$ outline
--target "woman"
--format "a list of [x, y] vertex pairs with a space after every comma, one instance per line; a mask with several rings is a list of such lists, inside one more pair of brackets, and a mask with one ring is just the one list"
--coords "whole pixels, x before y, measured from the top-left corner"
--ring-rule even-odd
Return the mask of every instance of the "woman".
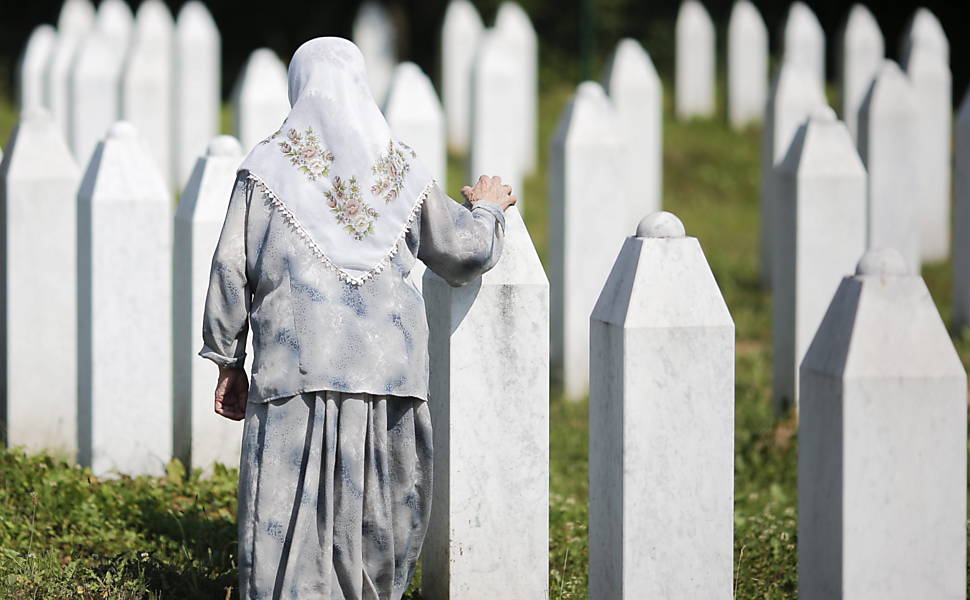
[[[205, 312], [203, 356], [220, 365], [214, 410], [228, 419], [245, 420], [239, 488], [239, 560], [242, 598], [400, 599], [411, 579], [429, 520], [432, 478], [431, 426], [428, 408], [427, 326], [422, 295], [408, 277], [416, 258], [453, 285], [465, 284], [493, 266], [501, 254], [504, 231], [503, 210], [517, 201], [497, 178], [481, 178], [474, 188], [464, 187], [465, 206], [448, 199], [406, 143], [394, 139], [368, 90], [363, 59], [355, 45], [340, 38], [317, 38], [299, 47], [289, 66], [289, 93], [292, 109], [280, 130], [256, 146], [241, 165], [213, 262]], [[252, 325], [254, 356], [251, 385], [242, 369], [249, 321]]]

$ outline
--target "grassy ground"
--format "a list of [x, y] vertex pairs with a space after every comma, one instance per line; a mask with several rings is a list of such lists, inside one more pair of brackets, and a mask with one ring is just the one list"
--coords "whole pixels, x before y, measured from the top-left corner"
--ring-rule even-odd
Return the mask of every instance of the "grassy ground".
[[[195, 473], [189, 475], [175, 462], [166, 477], [98, 481], [89, 472], [52, 457], [30, 456], [11, 450], [0, 452], [0, 597], [35, 598], [231, 598], [234, 592], [235, 472], [218, 469], [213, 477], [204, 479]], [[699, 238], [737, 324], [735, 547], [736, 598], [747, 599], [782, 599], [796, 596], [796, 443], [794, 423], [774, 419], [770, 406], [770, 297], [758, 285], [759, 131], [732, 132], [719, 120], [684, 123], [665, 122], [665, 208], [680, 215], [689, 234]], [[554, 388], [551, 409], [550, 597], [555, 600], [587, 598], [587, 403], [565, 403]], [[547, 259], [547, 180], [542, 168], [525, 182], [526, 220], [542, 259]], [[547, 164], [547, 141], [572, 90], [561, 86], [542, 93], [540, 166]], [[944, 317], [949, 319], [950, 266], [934, 265], [923, 272]], [[452, 159], [449, 168], [449, 187], [455, 194], [465, 178], [462, 160]], [[10, 106], [0, 106], [0, 139], [5, 139], [11, 119]], [[965, 364], [970, 363], [970, 336], [954, 335]]]

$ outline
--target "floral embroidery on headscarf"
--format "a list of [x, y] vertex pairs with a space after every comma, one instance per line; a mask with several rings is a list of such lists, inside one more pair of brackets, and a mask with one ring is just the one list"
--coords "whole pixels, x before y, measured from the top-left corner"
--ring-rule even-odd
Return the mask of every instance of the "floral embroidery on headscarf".
[[332, 183], [332, 188], [325, 192], [328, 206], [335, 215], [338, 223], [357, 240], [361, 240], [366, 236], [374, 232], [374, 222], [379, 216], [378, 212], [363, 201], [359, 184], [356, 177], [351, 177], [349, 181], [342, 180], [339, 176], [334, 176]]
[[410, 168], [409, 158], [416, 158], [416, 154], [410, 147], [403, 143], [392, 139], [389, 143], [387, 153], [379, 159], [377, 163], [371, 168], [377, 179], [370, 189], [375, 196], [383, 197], [385, 202], [389, 203], [398, 197], [404, 185], [404, 179]]
[[292, 128], [287, 131], [287, 139], [278, 143], [282, 153], [289, 158], [291, 163], [306, 175], [310, 181], [314, 181], [318, 178], [328, 176], [331, 164], [334, 160], [333, 153], [321, 147], [318, 137], [309, 126], [306, 131], [302, 133]]

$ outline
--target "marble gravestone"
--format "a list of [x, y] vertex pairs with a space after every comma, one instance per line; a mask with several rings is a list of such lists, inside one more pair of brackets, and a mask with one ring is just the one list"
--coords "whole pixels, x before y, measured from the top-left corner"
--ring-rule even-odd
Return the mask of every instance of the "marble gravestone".
[[627, 222], [635, 222], [639, 215], [660, 211], [662, 200], [662, 119], [663, 101], [662, 84], [650, 57], [638, 42], [629, 37], [619, 42], [605, 70], [604, 86], [616, 109], [626, 141], [626, 154], [628, 161], [625, 195], [629, 214]]
[[549, 451], [549, 285], [532, 241], [515, 206], [506, 211], [506, 235], [503, 256], [493, 269], [466, 286], [454, 288], [428, 270], [424, 277], [424, 295], [427, 307], [431, 353], [430, 408], [434, 427], [435, 482], [430, 523], [422, 555], [422, 594], [424, 599], [499, 598], [506, 600], [530, 600], [549, 597], [548, 561]]
[[761, 120], [768, 95], [768, 67], [769, 45], [767, 27], [759, 11], [749, 0], [737, 0], [732, 9], [728, 27], [727, 65], [728, 77], [728, 116], [730, 124], [734, 129], [739, 130], [754, 122]]
[[784, 157], [798, 128], [814, 109], [827, 106], [823, 91], [818, 87], [816, 79], [802, 69], [784, 62], [775, 76], [768, 101], [762, 134], [761, 159], [762, 186], [761, 203], [761, 274], [763, 283], [770, 286], [773, 273], [773, 261], [776, 255], [774, 243], [774, 210], [779, 198], [774, 179], [774, 168]]
[[600, 599], [683, 598], [732, 599], [733, 550], [735, 326], [697, 238], [686, 237], [683, 224], [671, 213], [655, 213], [642, 220], [634, 236], [626, 238], [590, 318], [589, 485], [589, 597]]
[[3, 246], [0, 250], [0, 329], [3, 333], [0, 343], [0, 417], [7, 446], [22, 446], [29, 452], [52, 451], [73, 458], [77, 448], [76, 423], [77, 380], [76, 309], [76, 216], [75, 199], [81, 174], [58, 127], [48, 112], [36, 105], [24, 110], [0, 164], [0, 212]]
[[867, 248], [886, 247], [895, 249], [903, 255], [910, 272], [918, 273], [921, 262], [920, 241], [921, 210], [919, 176], [919, 107], [912, 85], [896, 63], [885, 59], [860, 108], [859, 121], [859, 151], [869, 175], [868, 229]]
[[160, 0], [144, 0], [137, 9], [131, 43], [123, 71], [121, 87], [121, 116], [138, 130], [170, 189], [175, 189], [172, 164], [173, 132], [173, 50], [174, 22], [167, 6]]
[[852, 273], [866, 246], [867, 174], [846, 126], [838, 121], [829, 107], [814, 110], [808, 121], [800, 127], [784, 159], [776, 168], [778, 201], [775, 206], [775, 251], [773, 282], [773, 395], [776, 414], [784, 414], [788, 408], [798, 408], [798, 368], [843, 276]]
[[917, 126], [918, 144], [918, 161], [920, 220], [920, 250], [922, 262], [933, 262], [945, 260], [949, 256], [950, 246], [950, 208], [952, 173], [952, 77], [947, 61], [928, 43], [916, 39], [911, 46], [904, 68], [914, 90], [918, 108]]
[[45, 76], [47, 66], [57, 44], [57, 32], [49, 25], [44, 24], [36, 27], [32, 32], [17, 65], [17, 97], [19, 105], [22, 109], [35, 106], [46, 107], [45, 89], [46, 85]]
[[84, 34], [59, 31], [44, 73], [44, 99], [43, 106], [49, 110], [55, 121], [61, 129], [64, 137], [68, 139], [69, 109], [69, 91], [71, 68]]
[[965, 371], [925, 284], [895, 250], [875, 249], [864, 255], [854, 275], [842, 280], [801, 367], [801, 407], [798, 461], [798, 589], [800, 599], [910, 600], [914, 598], [963, 599], [966, 595], [967, 421], [967, 381]]
[[208, 469], [216, 462], [229, 466], [238, 466], [242, 431], [240, 424], [216, 415], [213, 410], [213, 390], [217, 369], [197, 354], [202, 337], [203, 312], [209, 281], [211, 262], [222, 228], [237, 169], [243, 158], [241, 145], [231, 136], [218, 136], [209, 143], [205, 155], [198, 158], [177, 209], [174, 225], [174, 255], [175, 273], [173, 294], [175, 322], [174, 341], [174, 453], [190, 468]]
[[715, 31], [713, 23], [706, 9], [698, 0], [683, 0], [677, 16], [675, 30], [675, 114], [680, 119], [713, 116], [715, 109]]
[[516, 136], [512, 149], [520, 152], [521, 168], [522, 173], [530, 173], [535, 170], [537, 164], [538, 90], [538, 40], [536, 32], [526, 12], [516, 2], [504, 1], [499, 5], [495, 19], [494, 30], [501, 35], [510, 52], [517, 57], [515, 62], [517, 82], [515, 87], [516, 99], [514, 106], [515, 114], [508, 117], [521, 124], [514, 132]]
[[825, 90], [826, 75], [825, 71], [826, 41], [824, 31], [814, 12], [804, 2], [796, 1], [791, 6], [788, 12], [784, 28], [784, 62], [804, 70], [815, 79], [819, 89]]
[[444, 112], [431, 81], [417, 65], [411, 62], [403, 62], [395, 68], [383, 111], [394, 137], [409, 145], [418, 155], [420, 159], [430, 170], [442, 189], [447, 189], [446, 137]]
[[949, 43], [941, 23], [931, 11], [924, 7], [920, 7], [916, 10], [905, 28], [900, 44], [901, 65], [908, 62], [910, 53], [914, 45], [918, 44], [928, 48], [949, 64], [950, 53], [949, 48]]
[[970, 90], [965, 95], [959, 113], [956, 126], [955, 162], [956, 166], [955, 179], [953, 273], [954, 288], [953, 303], [953, 325], [957, 330], [970, 328]]
[[885, 56], [885, 48], [884, 39], [876, 19], [866, 7], [860, 4], [854, 4], [851, 9], [841, 36], [841, 90], [842, 116], [854, 140], [858, 140], [858, 112], [865, 95]]
[[232, 95], [234, 119], [234, 131], [246, 154], [258, 143], [278, 130], [290, 109], [286, 67], [272, 50], [265, 48], [260, 48], [251, 53], [237, 81]]
[[483, 32], [482, 20], [475, 6], [468, 0], [451, 0], [446, 10], [441, 33], [441, 78], [442, 96], [447, 122], [448, 147], [454, 152], [462, 155], [467, 154], [469, 147], [470, 131], [471, 75], [477, 47]]
[[90, 0], [65, 0], [62, 6], [58, 17], [57, 26], [58, 31], [61, 35], [74, 36], [83, 36], [93, 27], [96, 16], [94, 7]]
[[171, 197], [161, 171], [135, 127], [123, 121], [113, 124], [105, 139], [99, 144], [84, 175], [78, 194], [78, 385], [79, 462], [100, 477], [112, 473], [162, 475], [172, 455], [173, 408], [172, 397], [172, 235]]
[[176, 21], [174, 51], [174, 119], [173, 160], [175, 181], [180, 190], [187, 181], [197, 158], [204, 153], [208, 142], [219, 132], [221, 73], [221, 42], [219, 30], [205, 5], [197, 1], [190, 1], [181, 7]]
[[123, 56], [126, 53], [134, 25], [133, 15], [127, 3], [122, 0], [102, 0], [98, 7], [95, 27], [108, 41], [112, 48]]
[[97, 145], [112, 124], [118, 120], [120, 112], [118, 91], [122, 73], [124, 55], [97, 29], [85, 36], [79, 47], [79, 52], [70, 74], [68, 113], [68, 136], [73, 153], [79, 165], [86, 167]]
[[563, 384], [566, 397], [578, 401], [587, 393], [589, 378], [589, 316], [625, 235], [636, 223], [630, 223], [628, 205], [632, 200], [625, 195], [626, 146], [615, 111], [599, 84], [583, 82], [561, 116], [551, 144], [549, 178], [551, 304], [552, 330], [551, 345], [553, 367]]
[[525, 125], [514, 117], [521, 114], [515, 111], [515, 107], [520, 98], [521, 77], [517, 75], [517, 63], [520, 59], [493, 28], [485, 31], [479, 46], [472, 73], [471, 96], [471, 143], [467, 181], [474, 182], [482, 175], [499, 175], [505, 183], [510, 185], [518, 199], [520, 212], [524, 212], [525, 199], [522, 187], [524, 176], [519, 155], [509, 150], [509, 143], [522, 133], [516, 130]]
[[369, 85], [373, 96], [379, 106], [383, 103], [394, 67], [397, 62], [397, 36], [393, 21], [381, 3], [369, 0], [360, 5], [353, 25], [352, 40], [358, 47], [364, 57]]

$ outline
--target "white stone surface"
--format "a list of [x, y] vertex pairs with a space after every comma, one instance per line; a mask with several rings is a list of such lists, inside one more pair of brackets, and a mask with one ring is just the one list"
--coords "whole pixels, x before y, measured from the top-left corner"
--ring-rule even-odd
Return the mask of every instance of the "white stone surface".
[[204, 152], [208, 143], [219, 131], [220, 94], [221, 84], [221, 40], [219, 31], [205, 5], [197, 1], [192, 1], [183, 5], [179, 12], [175, 26], [174, 91], [174, 124], [173, 161], [175, 168], [175, 180], [180, 188], [187, 182], [197, 158]]
[[799, 532], [799, 599], [909, 600], [914, 598], [961, 599], [966, 597], [967, 381], [964, 369], [922, 278], [908, 273], [903, 258], [890, 249], [868, 253], [854, 276], [844, 278], [801, 367], [801, 413], [799, 425]]
[[867, 248], [884, 247], [897, 249], [904, 257], [911, 272], [918, 273], [921, 260], [920, 243], [921, 210], [919, 176], [919, 109], [917, 99], [911, 84], [905, 75], [893, 61], [885, 60], [860, 109], [859, 134], [859, 151], [869, 174], [868, 232]]
[[514, 109], [520, 95], [518, 90], [522, 83], [516, 63], [519, 59], [495, 30], [486, 30], [479, 45], [472, 74], [471, 125], [471, 147], [469, 155], [468, 181], [474, 182], [482, 175], [499, 175], [504, 182], [512, 186], [513, 191], [519, 200], [519, 210], [524, 213], [525, 201], [522, 186], [524, 175], [519, 155], [510, 149], [510, 140], [515, 140], [522, 133], [517, 130], [524, 126], [520, 113]]
[[127, 50], [134, 26], [134, 17], [127, 3], [122, 0], [102, 0], [97, 9], [96, 28], [109, 42], [117, 52], [124, 54]]
[[697, 239], [685, 236], [683, 225], [671, 214], [650, 215], [624, 243], [590, 318], [589, 503], [589, 597], [606, 599], [677, 598], [732, 599], [734, 455], [734, 324]]
[[625, 198], [628, 214], [628, 223], [634, 221], [644, 214], [660, 211], [662, 200], [662, 120], [663, 100], [662, 85], [652, 61], [641, 45], [633, 39], [627, 38], [619, 42], [605, 71], [604, 86], [617, 111], [625, 141], [628, 162]]
[[92, 468], [97, 477], [113, 473], [161, 475], [172, 455], [172, 221], [171, 196], [156, 163], [133, 124], [118, 121], [98, 147], [83, 178], [78, 197], [78, 372], [79, 462]]
[[447, 120], [448, 147], [454, 152], [464, 154], [468, 153], [470, 136], [471, 76], [478, 44], [483, 32], [482, 20], [475, 6], [468, 0], [451, 0], [446, 10], [441, 33], [441, 83], [444, 108]]
[[952, 76], [947, 62], [930, 44], [917, 40], [911, 47], [904, 68], [912, 84], [918, 106], [918, 157], [919, 192], [917, 196], [920, 208], [920, 249], [923, 262], [944, 261], [950, 254], [950, 212], [952, 173]]
[[120, 53], [115, 45], [98, 30], [94, 30], [85, 37], [78, 48], [78, 54], [70, 73], [68, 112], [68, 137], [72, 151], [82, 169], [87, 165], [98, 143], [105, 135], [112, 124], [118, 120], [120, 111], [118, 91], [121, 79], [124, 55]]
[[3, 333], [0, 372], [0, 419], [6, 432], [6, 443], [10, 446], [24, 446], [29, 452], [54, 451], [73, 458], [77, 448], [76, 423], [77, 380], [76, 309], [76, 195], [81, 176], [59, 129], [49, 114], [38, 106], [24, 110], [20, 122], [12, 134], [0, 167], [0, 198], [4, 245], [0, 251], [3, 263], [0, 296], [0, 329]]
[[435, 481], [431, 519], [423, 551], [422, 596], [428, 600], [468, 598], [501, 598], [505, 600], [533, 600], [549, 597], [548, 563], [549, 401], [549, 285], [526, 227], [514, 206], [505, 212], [507, 225], [504, 252], [495, 268], [465, 287], [453, 288], [429, 271], [424, 275], [424, 292], [430, 329], [432, 417], [434, 428]]
[[46, 107], [46, 81], [45, 77], [47, 66], [52, 56], [57, 43], [57, 33], [52, 26], [45, 24], [36, 27], [32, 32], [17, 65], [17, 85], [18, 103], [21, 108], [26, 108], [34, 106]]
[[736, 129], [741, 129], [750, 124], [761, 120], [768, 95], [768, 66], [769, 42], [766, 24], [757, 8], [748, 0], [737, 0], [733, 7], [728, 26], [727, 66], [728, 82], [728, 115], [730, 124]]
[[841, 86], [842, 116], [853, 138], [857, 140], [858, 111], [874, 77], [885, 57], [885, 45], [883, 36], [877, 21], [870, 11], [862, 4], [854, 4], [851, 9], [842, 34], [841, 49]]
[[675, 28], [675, 111], [678, 118], [683, 119], [713, 116], [715, 109], [715, 72], [716, 64], [715, 31], [713, 23], [706, 9], [698, 0], [686, 0], [680, 5]]
[[397, 34], [393, 21], [381, 2], [365, 1], [359, 8], [353, 26], [352, 39], [364, 56], [369, 85], [373, 96], [379, 106], [383, 103], [390, 81], [393, 69], [397, 62]]
[[134, 30], [130, 48], [123, 70], [121, 88], [121, 117], [133, 124], [143, 138], [171, 190], [175, 190], [172, 163], [173, 113], [173, 50], [174, 24], [171, 13], [162, 0], [144, 0], [137, 9]]
[[779, 201], [775, 207], [776, 257], [773, 278], [773, 397], [777, 414], [782, 414], [789, 408], [798, 406], [798, 368], [842, 278], [852, 273], [866, 246], [867, 174], [846, 126], [837, 120], [831, 108], [817, 109], [797, 132], [785, 158], [776, 168]]
[[791, 4], [785, 23], [784, 32], [784, 61], [798, 68], [806, 70], [816, 81], [819, 88], [824, 90], [826, 78], [825, 61], [826, 51], [826, 42], [824, 30], [814, 12], [804, 3], [799, 0]]
[[773, 269], [772, 262], [775, 255], [773, 225], [774, 221], [774, 208], [778, 201], [778, 193], [776, 189], [774, 168], [785, 155], [798, 128], [813, 111], [827, 105], [823, 91], [818, 87], [816, 79], [802, 69], [784, 62], [776, 74], [769, 97], [762, 134], [761, 159], [762, 186], [761, 205], [761, 244], [760, 248], [762, 281], [770, 286]]
[[520, 152], [520, 159], [523, 173], [530, 173], [535, 170], [537, 163], [538, 59], [538, 40], [536, 32], [527, 14], [517, 2], [505, 1], [499, 5], [495, 19], [494, 30], [503, 37], [504, 43], [508, 45], [508, 50], [517, 57], [515, 64], [518, 82], [516, 86], [515, 121], [521, 123], [521, 128], [517, 129], [513, 149]]
[[956, 329], [970, 328], [970, 90], [965, 95], [960, 109], [956, 127], [955, 160], [954, 241], [953, 264], [954, 273], [953, 322]]
[[277, 131], [290, 110], [287, 88], [287, 74], [286, 67], [271, 49], [261, 48], [254, 51], [249, 57], [246, 64], [237, 81], [233, 92], [234, 128], [237, 137], [246, 153], [262, 140]]
[[403, 62], [395, 68], [383, 110], [385, 116], [394, 136], [409, 145], [418, 155], [420, 159], [430, 170], [443, 189], [447, 189], [447, 177], [445, 115], [432, 83], [419, 66], [411, 62]]
[[58, 18], [57, 26], [58, 32], [62, 35], [72, 36], [75, 35], [82, 36], [86, 33], [93, 27], [95, 19], [95, 10], [90, 0], [65, 0], [61, 8]]
[[205, 155], [198, 158], [176, 212], [174, 226], [174, 348], [174, 426], [175, 455], [192, 468], [208, 469], [216, 462], [233, 467], [239, 464], [242, 425], [216, 415], [213, 409], [213, 391], [218, 369], [197, 354], [202, 336], [203, 311], [208, 287], [212, 257], [222, 228], [237, 169], [243, 157], [241, 145], [231, 136], [220, 136], [209, 142]]
[[900, 55], [902, 64], [907, 63], [912, 47], [917, 43], [931, 49], [949, 65], [949, 43], [941, 23], [931, 11], [924, 7], [920, 7], [914, 13], [907, 25], [900, 42]]
[[50, 112], [55, 121], [61, 129], [64, 136], [68, 138], [70, 70], [84, 35], [59, 32], [44, 74], [44, 105]]
[[615, 111], [599, 84], [583, 82], [561, 116], [551, 144], [549, 178], [550, 200], [549, 204], [550, 268], [552, 288], [552, 362], [568, 399], [577, 400], [587, 394], [589, 378], [589, 317], [623, 240], [636, 225], [636, 220], [629, 218], [628, 204], [633, 201], [625, 192], [626, 150]]

